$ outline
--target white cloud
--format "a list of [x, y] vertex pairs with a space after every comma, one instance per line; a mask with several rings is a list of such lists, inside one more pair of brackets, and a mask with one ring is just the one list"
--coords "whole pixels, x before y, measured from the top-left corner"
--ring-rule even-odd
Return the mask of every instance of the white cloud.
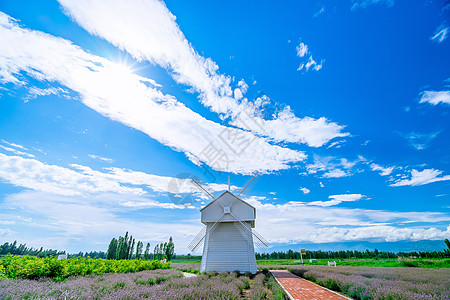
[[299, 57], [303, 57], [307, 54], [308, 50], [308, 46], [305, 44], [301, 42], [296, 48], [297, 52], [297, 56]]
[[326, 178], [335, 178], [344, 177], [352, 175], [352, 170], [358, 163], [367, 161], [364, 157], [360, 156], [355, 160], [353, 161], [343, 158], [339, 159], [335, 157], [330, 156], [324, 157], [318, 155], [314, 155], [314, 163], [306, 165], [306, 169], [308, 174], [315, 174], [319, 172], [324, 172], [321, 177]]
[[322, 67], [324, 62], [323, 58], [318, 64], [313, 58], [312, 55], [310, 55], [307, 61], [302, 62], [297, 69], [297, 71], [305, 70], [306, 72], [310, 70], [311, 69], [317, 71], [318, 71], [323, 68]]
[[6, 144], [13, 147], [18, 148], [23, 150], [28, 151], [28, 149], [22, 145], [17, 144], [6, 141], [2, 139], [1, 141]]
[[[34, 159], [27, 159], [16, 156], [8, 156], [0, 153], [0, 178], [11, 184], [42, 192], [70, 196], [90, 196], [104, 193], [124, 195], [122, 205], [129, 207], [147, 207], [180, 208], [193, 208], [186, 203], [182, 205], [172, 205], [172, 203], [162, 203], [149, 199], [149, 194], [144, 188], [149, 189], [154, 192], [158, 193], [191, 194], [196, 197], [201, 195], [199, 190], [191, 184], [189, 178], [185, 179], [154, 175], [142, 172], [111, 167], [105, 169], [109, 172], [97, 171], [85, 166], [75, 164], [71, 165], [75, 170], [53, 165], [48, 165]], [[215, 183], [206, 185], [212, 192], [227, 190], [227, 185]], [[232, 191], [238, 187], [232, 186]]]
[[62, 89], [64, 88], [57, 87], [59, 88], [54, 87], [43, 89], [35, 87], [30, 87], [28, 91], [28, 95], [26, 98], [26, 99], [30, 99], [35, 98], [39, 96], [58, 95], [61, 94], [65, 95], [67, 98], [68, 92], [69, 91]]
[[[190, 241], [201, 228], [201, 223], [195, 219], [185, 218], [181, 227], [179, 223], [167, 222], [164, 217], [157, 219], [141, 219], [131, 212], [136, 208], [129, 208], [123, 205], [124, 198], [106, 194], [97, 197], [65, 196], [32, 191], [28, 191], [6, 196], [0, 208], [10, 207], [20, 214], [33, 216], [33, 220], [27, 224], [20, 224], [28, 230], [22, 230], [14, 235], [15, 240], [26, 242], [27, 246], [55, 248], [74, 252], [90, 250], [100, 250], [105, 251], [111, 238], [121, 235], [128, 231], [138, 240], [149, 242], [153, 245], [168, 240], [169, 236], [173, 236], [176, 246], [176, 253], [188, 253], [187, 245]], [[146, 198], [147, 207], [157, 208], [161, 207], [158, 202]], [[166, 205], [173, 205], [171, 202]], [[157, 205], [151, 206], [152, 203]]]
[[315, 13], [314, 13], [313, 17], [315, 18], [324, 13], [325, 11], [325, 6], [323, 6]]
[[[450, 232], [450, 225], [445, 231], [422, 223], [429, 223], [449, 222], [450, 218], [447, 214], [440, 212], [392, 212], [381, 210], [369, 210], [331, 207], [311, 206], [306, 203], [293, 201], [282, 204], [263, 203], [257, 197], [250, 197], [247, 201], [257, 209], [258, 217], [255, 228], [270, 242], [290, 243], [309, 242], [317, 243], [351, 241], [384, 241], [419, 240], [437, 240], [445, 238]], [[409, 224], [409, 227], [398, 227], [400, 224]], [[421, 223], [416, 225], [413, 223]]]
[[31, 158], [35, 157], [34, 155], [21, 151], [14, 149], [10, 147], [5, 147], [7, 146], [0, 145], [0, 148], [13, 153], [17, 155], [18, 155], [29, 157], [33, 157]]
[[[149, 1], [137, 0], [124, 2], [117, 0], [78, 1], [66, 0], [59, 0], [61, 4], [69, 15], [81, 26], [89, 32], [105, 39], [114, 45], [128, 52], [138, 60], [146, 60], [160, 65], [172, 72], [172, 76], [178, 83], [188, 85], [199, 93], [202, 103], [213, 111], [231, 119], [234, 125], [247, 130], [256, 130], [257, 133], [275, 140], [282, 140], [298, 143], [305, 143], [314, 147], [320, 146], [335, 138], [349, 135], [341, 131], [343, 127], [324, 118], [316, 119], [307, 117], [301, 118], [297, 117], [290, 111], [283, 111], [279, 114], [272, 115], [273, 119], [267, 120], [260, 118], [260, 107], [246, 98], [242, 98], [245, 90], [241, 84], [239, 91], [231, 87], [232, 78], [219, 73], [217, 64], [209, 58], [205, 58], [198, 54], [187, 40], [177, 24], [174, 17], [162, 1], [153, 0]], [[242, 115], [243, 110], [266, 129], [261, 131], [259, 127], [247, 127], [242, 123], [235, 120]], [[319, 64], [310, 57], [309, 61], [305, 63], [305, 69], [319, 70], [322, 66], [323, 60]], [[324, 132], [318, 145], [315, 137], [316, 131]]]
[[386, 168], [374, 163], [373, 162], [370, 166], [371, 170], [374, 171], [379, 171], [381, 176], [386, 176], [390, 175], [395, 168], [394, 166], [388, 167], [386, 167]]
[[429, 147], [431, 143], [440, 133], [440, 131], [436, 131], [438, 132], [424, 133], [419, 133], [413, 132], [405, 134], [399, 134], [407, 140], [409, 145], [417, 150], [423, 150]]
[[450, 104], [450, 91], [424, 91], [421, 96], [420, 103], [428, 102], [429, 103], [435, 105], [440, 104], [438, 103]]
[[424, 169], [423, 171], [419, 171], [414, 168], [411, 172], [411, 179], [403, 179], [396, 182], [389, 186], [418, 186], [440, 181], [446, 181], [450, 180], [450, 175], [440, 176], [443, 172], [439, 170], [431, 169]]
[[449, 31], [449, 27], [444, 25], [440, 25], [435, 31], [434, 35], [431, 37], [430, 38], [431, 40], [436, 42], [440, 44], [441, 43], [447, 38]]
[[[155, 88], [154, 81], [134, 74], [126, 67], [88, 53], [66, 40], [54, 37], [44, 33], [21, 28], [5, 15], [0, 13], [0, 41], [3, 46], [0, 49], [0, 76], [5, 80], [15, 82], [11, 77], [19, 76], [23, 72], [39, 80], [56, 81], [79, 93], [84, 104], [105, 116], [141, 131], [174, 150], [181, 151], [218, 170], [247, 174], [257, 171], [264, 172], [290, 168], [290, 164], [303, 160], [306, 156], [301, 152], [269, 144], [264, 138], [259, 138], [248, 132], [229, 128], [208, 120], [189, 109], [170, 95], [165, 95]], [[231, 135], [238, 136], [240, 144], [247, 147], [237, 155], [229, 141], [219, 138]], [[220, 151], [219, 156], [223, 161], [213, 161], [205, 154], [212, 146]]]
[[328, 197], [332, 200], [326, 201], [315, 201], [307, 203], [307, 205], [320, 206], [325, 207], [337, 205], [343, 202], [350, 202], [357, 201], [361, 199], [366, 196], [359, 194], [342, 194], [340, 195], [332, 195]]
[[64, 195], [79, 195], [87, 193], [110, 192], [124, 194], [135, 194], [140, 195], [146, 193], [140, 188], [130, 188], [122, 185], [117, 182], [99, 177], [84, 175], [70, 169], [54, 165], [48, 165], [34, 159], [28, 159], [17, 156], [8, 156], [0, 153], [0, 177], [12, 184], [34, 190]]
[[93, 154], [89, 154], [87, 155], [93, 159], [96, 159], [107, 162], [112, 163], [115, 161], [112, 159], [99, 156]]
[[342, 170], [338, 169], [334, 169], [334, 170], [329, 171], [323, 174], [322, 177], [325, 178], [338, 178], [350, 176], [350, 174]]
[[355, 10], [359, 8], [367, 8], [368, 6], [382, 4], [386, 5], [388, 7], [392, 7], [394, 4], [394, 0], [353, 0], [353, 4], [351, 8], [351, 10]]
[[302, 187], [300, 189], [305, 195], [310, 193], [310, 190], [308, 188]]

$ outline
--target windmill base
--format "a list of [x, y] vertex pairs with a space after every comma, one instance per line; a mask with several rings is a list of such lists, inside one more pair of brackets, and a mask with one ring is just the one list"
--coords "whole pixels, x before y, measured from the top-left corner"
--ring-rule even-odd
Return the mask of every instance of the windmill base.
[[[207, 225], [205, 240], [200, 271], [203, 272], [213, 271], [218, 272], [229, 272], [238, 271], [242, 273], [249, 272], [253, 274], [257, 272], [256, 260], [251, 231], [251, 226], [250, 222], [245, 222], [241, 223], [235, 222], [226, 222], [218, 224], [211, 232], [212, 223]], [[247, 229], [243, 228], [244, 225]]]

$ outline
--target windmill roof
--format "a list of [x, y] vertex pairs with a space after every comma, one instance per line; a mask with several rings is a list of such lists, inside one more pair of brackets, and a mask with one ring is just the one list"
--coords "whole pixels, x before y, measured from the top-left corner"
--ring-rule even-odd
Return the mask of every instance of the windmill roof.
[[250, 204], [236, 196], [229, 191], [228, 190], [224, 192], [218, 197], [202, 208], [199, 210], [202, 211], [213, 203], [220, 198], [225, 194], [227, 193], [233, 196], [239, 200], [252, 208], [256, 210], [256, 208]]

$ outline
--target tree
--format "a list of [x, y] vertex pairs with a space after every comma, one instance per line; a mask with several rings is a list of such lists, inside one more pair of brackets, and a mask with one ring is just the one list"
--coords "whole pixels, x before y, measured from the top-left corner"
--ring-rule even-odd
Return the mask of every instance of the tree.
[[144, 254], [144, 259], [147, 260], [149, 259], [150, 253], [149, 254], [150, 248], [150, 244], [151, 243], [147, 242], [146, 247]]
[[107, 251], [106, 258], [109, 259], [116, 259], [117, 257], [117, 252], [118, 242], [116, 238], [113, 238], [110, 243]]
[[165, 243], [164, 246], [164, 252], [167, 257], [167, 259], [169, 262], [172, 258], [174, 253], [174, 244], [172, 238], [173, 237], [170, 237], [168, 243]]
[[135, 239], [132, 239], [132, 236], [130, 236], [130, 240], [128, 246], [127, 259], [131, 259], [132, 257], [132, 256], [134, 249], [135, 243]]
[[135, 258], [137, 259], [141, 259], [142, 250], [143, 246], [143, 242], [139, 241], [137, 242], [136, 251]]
[[449, 239], [446, 238], [444, 241], [448, 249], [449, 254], [450, 252], [450, 243]]
[[119, 236], [117, 252], [116, 253], [116, 259], [121, 260], [119, 259], [124, 259], [124, 254], [126, 250], [125, 239], [124, 237], [120, 236]]

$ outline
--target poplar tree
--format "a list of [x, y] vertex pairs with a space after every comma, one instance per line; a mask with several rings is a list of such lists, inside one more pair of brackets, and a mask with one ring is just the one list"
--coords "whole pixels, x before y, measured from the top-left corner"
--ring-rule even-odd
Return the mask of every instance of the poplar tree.
[[137, 242], [136, 251], [135, 258], [137, 259], [141, 259], [141, 257], [143, 246], [143, 242], [139, 241]]
[[151, 243], [147, 242], [146, 247], [144, 254], [144, 259], [147, 260], [149, 259], [150, 253], [149, 254], [150, 248], [150, 244]]
[[168, 242], [164, 244], [164, 252], [166, 256], [168, 261], [170, 261], [172, 259], [174, 252], [174, 245], [172, 237], [170, 237]]
[[106, 258], [109, 259], [115, 259], [117, 258], [117, 254], [118, 242], [116, 238], [113, 238], [110, 243], [106, 254]]

